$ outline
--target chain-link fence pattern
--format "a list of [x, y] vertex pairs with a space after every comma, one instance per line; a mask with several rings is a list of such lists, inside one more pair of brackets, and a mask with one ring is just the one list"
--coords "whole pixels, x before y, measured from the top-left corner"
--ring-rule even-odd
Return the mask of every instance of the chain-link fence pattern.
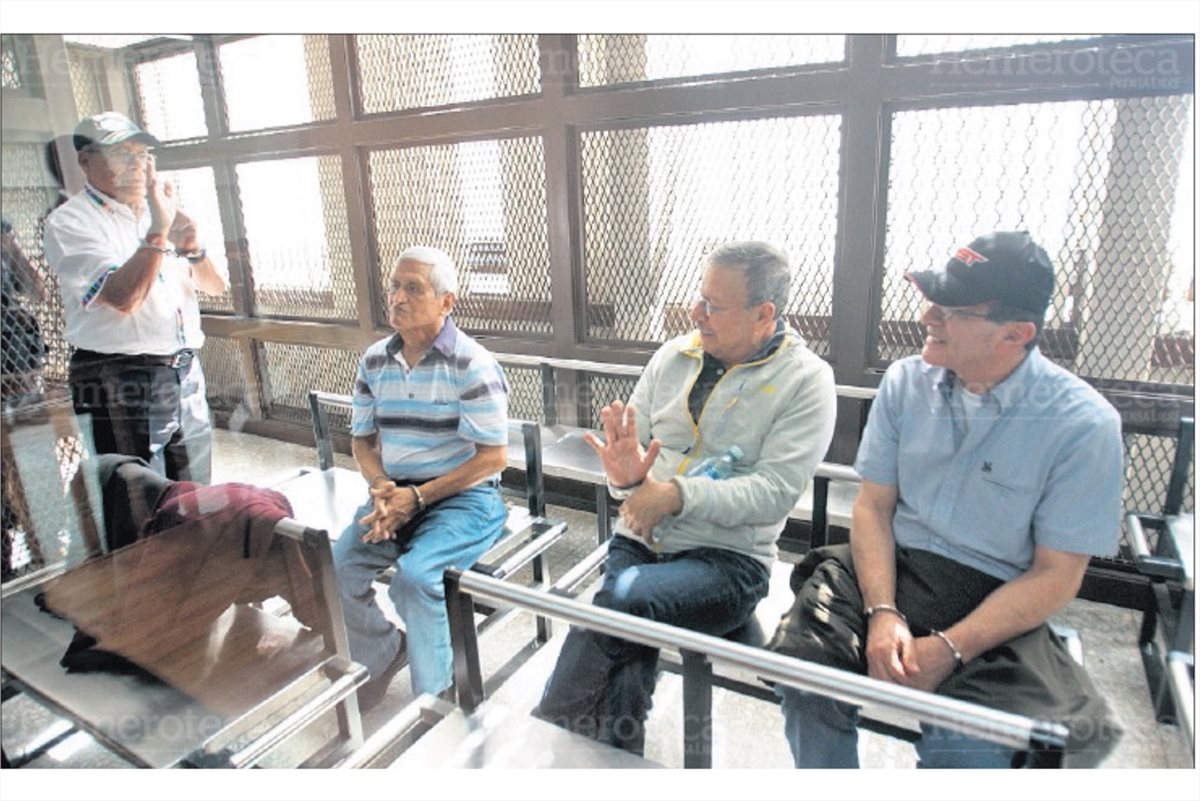
[[0, 35], [0, 88], [18, 90], [23, 88], [23, 81], [17, 47], [14, 36], [9, 34]]
[[990, 35], [975, 34], [971, 35], [901, 35], [896, 38], [896, 55], [900, 58], [936, 54], [953, 53], [1006, 48], [1047, 43], [1077, 41], [1094, 37], [1086, 34], [1076, 35], [1057, 34], [1047, 35]]
[[[1126, 433], [1123, 438], [1126, 454], [1126, 467], [1122, 507], [1124, 511], [1155, 515], [1164, 513], [1164, 504], [1178, 445], [1177, 439], [1173, 437]], [[1195, 458], [1189, 462], [1181, 512], [1194, 512], [1195, 488]], [[1122, 548], [1117, 561], [1132, 561], [1132, 555], [1128, 543], [1128, 532], [1122, 517]], [[1156, 532], [1152, 529], [1146, 529], [1152, 549], [1156, 543]]]
[[221, 44], [217, 49], [229, 129], [233, 132], [255, 130], [332, 119], [335, 113], [328, 40], [327, 35], [264, 35]]
[[[0, 542], [2, 546], [2, 577], [5, 581], [65, 560], [73, 563], [87, 558], [100, 543], [88, 544], [72, 493], [72, 482], [78, 480], [75, 490], [91, 503], [91, 520], [102, 521], [98, 478], [88, 463], [93, 457], [88, 419], [77, 419], [71, 414], [68, 400], [58, 399], [29, 413], [23, 412], [5, 417], [0, 474]], [[47, 415], [47, 410], [59, 420], [55, 424]]]
[[205, 117], [196, 58], [193, 50], [136, 64], [132, 70], [141, 112], [142, 127], [163, 142], [203, 137], [209, 134]]
[[[903, 111], [892, 115], [886, 241], [877, 359], [882, 363], [920, 350], [920, 295], [903, 277], [905, 271], [943, 264], [957, 247], [990, 230], [1029, 230], [1056, 263], [1056, 285], [1041, 349], [1049, 357], [1083, 377], [1181, 384], [1192, 384], [1191, 330], [1177, 331], [1192, 314], [1184, 294], [1193, 264], [1190, 238], [1171, 237], [1174, 230], [1191, 231], [1191, 212], [1175, 200], [1190, 193], [1190, 176], [1182, 176], [1191, 108], [1190, 96]], [[1165, 340], [1160, 332], [1164, 327], [1173, 333]], [[1175, 286], [1175, 297], [1163, 294]]]
[[514, 365], [502, 365], [509, 388], [508, 401], [508, 414], [510, 418], [545, 424], [546, 420], [543, 403], [541, 372], [540, 368]]
[[334, 155], [302, 158], [237, 164], [236, 171], [246, 236], [246, 249], [253, 286], [254, 311], [259, 315], [330, 319], [355, 319], [356, 297], [340, 159]]
[[541, 79], [536, 35], [357, 35], [355, 39], [361, 108], [365, 115], [470, 102], [494, 98], [535, 94], [540, 92]]
[[670, 79], [844, 61], [845, 57], [845, 37], [825, 35], [656, 35], [581, 35], [577, 37], [578, 77], [580, 87]]
[[466, 330], [534, 334], [551, 332], [550, 272], [543, 148], [541, 138], [518, 138], [371, 151], [368, 161], [374, 230], [379, 257], [381, 286], [386, 285], [399, 254], [407, 247], [421, 245], [440, 247], [451, 255], [458, 267], [460, 288], [454, 314], [458, 325]]
[[745, 239], [767, 240], [788, 253], [793, 279], [784, 317], [800, 331], [816, 353], [827, 354], [837, 214], [840, 116], [826, 115], [584, 132], [580, 138], [583, 194], [588, 334], [596, 338], [658, 343], [691, 329], [688, 311], [698, 288], [704, 255], [726, 241]]
[[210, 408], [216, 411], [232, 412], [239, 408], [244, 408], [248, 398], [246, 377], [241, 345], [238, 340], [208, 335], [200, 353], [200, 357], [206, 383], [206, 395]]
[[591, 411], [590, 419], [580, 421], [581, 426], [593, 428], [600, 428], [600, 412], [604, 407], [617, 400], [627, 403], [638, 381], [638, 377], [622, 376], [611, 376], [596, 374], [585, 374], [587, 379], [579, 382], [579, 392], [585, 394], [584, 400], [586, 405]]
[[96, 59], [91, 49], [86, 47], [67, 45], [68, 69], [78, 118], [82, 118], [100, 113], [105, 110], [100, 83], [100, 77], [96, 69]]
[[269, 387], [269, 413], [272, 418], [311, 423], [307, 394], [310, 389], [339, 394], [352, 393], [358, 362], [362, 354], [348, 350], [269, 342], [263, 345], [263, 367]]
[[32, 143], [4, 143], [3, 148], [3, 186], [0, 197], [4, 217], [2, 319], [0, 324], [3, 334], [2, 394], [6, 402], [34, 400], [48, 382], [62, 382], [66, 376], [67, 347], [62, 333], [63, 323], [61, 300], [55, 280], [45, 260], [42, 248], [42, 228], [54, 196], [42, 159], [43, 147]]

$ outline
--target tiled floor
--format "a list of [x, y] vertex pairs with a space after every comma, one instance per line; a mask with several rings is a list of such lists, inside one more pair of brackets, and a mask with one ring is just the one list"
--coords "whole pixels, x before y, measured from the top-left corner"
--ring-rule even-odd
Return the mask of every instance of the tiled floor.
[[[1156, 724], [1151, 713], [1148, 689], [1136, 647], [1138, 617], [1131, 611], [1085, 601], [1074, 601], [1059, 617], [1061, 622], [1080, 631], [1090, 675], [1109, 700], [1125, 733], [1103, 767], [1110, 768], [1159, 767], [1192, 767], [1186, 739], [1176, 727]], [[719, 690], [714, 693], [714, 766], [720, 767], [790, 768], [777, 706]], [[214, 482], [274, 483], [316, 459], [311, 448], [220, 430], [215, 439]], [[681, 684], [677, 676], [664, 675], [656, 695], [647, 737], [647, 757], [667, 766], [681, 766], [680, 707]], [[53, 720], [28, 699], [19, 695], [3, 704], [3, 737], [9, 754], [50, 725]], [[31, 763], [29, 767], [110, 767], [124, 764], [83, 735], [66, 740], [61, 746]], [[567, 541], [555, 546], [552, 576], [595, 546], [595, 516], [574, 510], [553, 507], [550, 514], [567, 519], [570, 525]], [[909, 744], [865, 732], [859, 747], [864, 767], [912, 767], [915, 754]], [[485, 677], [511, 655], [528, 635], [529, 620], [519, 618], [504, 628], [492, 629], [482, 643]], [[368, 736], [413, 699], [404, 670], [393, 683], [384, 702], [363, 719]], [[534, 687], [542, 682], [553, 652], [548, 648], [518, 674], [519, 680]], [[352, 467], [349, 457], [338, 455], [339, 463]]]

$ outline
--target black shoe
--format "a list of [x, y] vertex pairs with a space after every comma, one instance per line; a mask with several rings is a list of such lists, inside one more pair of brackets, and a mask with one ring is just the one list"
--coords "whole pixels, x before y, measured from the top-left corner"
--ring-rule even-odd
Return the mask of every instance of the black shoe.
[[382, 701], [393, 678], [399, 670], [407, 664], [407, 653], [404, 633], [400, 632], [400, 645], [396, 655], [384, 670], [377, 676], [373, 676], [358, 689], [358, 701], [360, 712], [364, 713], [375, 707]]

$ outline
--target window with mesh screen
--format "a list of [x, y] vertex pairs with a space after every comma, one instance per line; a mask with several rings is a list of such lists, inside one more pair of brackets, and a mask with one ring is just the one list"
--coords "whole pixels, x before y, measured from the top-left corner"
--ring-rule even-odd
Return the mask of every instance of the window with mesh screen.
[[1016, 46], [1075, 41], [1095, 38], [1096, 34], [1005, 35], [985, 34], [959, 34], [957, 35], [901, 35], [897, 37], [896, 52], [897, 57], [904, 57], [1007, 48]]
[[379, 257], [381, 287], [387, 282], [399, 254], [410, 245], [438, 246], [450, 254], [458, 267], [460, 288], [454, 314], [458, 325], [466, 329], [523, 333], [549, 333], [551, 316], [550, 279], [543, 144], [539, 137], [527, 137], [372, 151], [368, 159], [373, 218]]
[[[1085, 377], [1173, 384], [1193, 384], [1190, 324], [1183, 322], [1184, 284], [1190, 280], [1194, 223], [1190, 204], [1191, 184], [1182, 172], [1190, 145], [1191, 96], [1160, 97], [906, 111], [892, 115], [886, 239], [878, 358], [885, 362], [920, 350], [920, 295], [903, 277], [904, 271], [944, 263], [956, 247], [990, 230], [1027, 230], [1047, 250], [1056, 266], [1056, 286], [1041, 346], [1045, 355]], [[1167, 341], [1161, 336], [1163, 328], [1185, 327], [1182, 337]]]
[[[205, 378], [206, 394], [209, 405], [213, 410], [233, 412], [239, 408], [243, 408], [242, 417], [243, 421], [249, 412], [243, 407], [248, 396], [247, 385], [244, 373], [241, 346], [238, 340], [208, 335], [205, 340], [200, 356]], [[231, 420], [230, 427], [236, 430], [235, 421]]]
[[688, 313], [699, 284], [703, 257], [718, 245], [731, 240], [765, 240], [787, 252], [792, 272], [792, 287], [784, 315], [818, 353], [827, 354], [837, 214], [840, 116], [822, 115], [585, 132], [580, 137], [584, 207], [584, 242], [588, 335], [596, 338], [657, 343], [691, 329]]
[[237, 164], [236, 170], [246, 237], [246, 249], [253, 286], [253, 304], [256, 314], [331, 319], [356, 319], [355, 290], [340, 159], [334, 155]]
[[[220, 215], [214, 172], [209, 166], [182, 170], [164, 171], [161, 176], [172, 182], [180, 211], [192, 219], [196, 225], [200, 242], [205, 248], [209, 259], [223, 275], [229, 276], [226, 252], [226, 239]], [[202, 293], [198, 295], [201, 311], [234, 311], [228, 288], [220, 297]]]
[[541, 79], [536, 35], [357, 35], [355, 39], [362, 113], [371, 114], [470, 102], [496, 98], [540, 93]]
[[69, 74], [77, 113], [80, 118], [97, 114], [106, 110], [103, 98], [102, 81], [102, 71], [98, 69], [97, 56], [91, 48], [67, 44], [66, 49]]
[[845, 57], [845, 37], [840, 35], [731, 35], [581, 35], [577, 37], [579, 85], [584, 87], [787, 67], [844, 61]]
[[25, 84], [15, 37], [9, 34], [2, 34], [0, 38], [0, 88], [8, 90], [19, 90], [25, 88]]
[[[273, 418], [289, 420], [311, 424], [311, 415], [307, 395], [310, 389], [339, 394], [349, 394], [352, 390], [360, 354], [348, 350], [272, 342], [263, 342], [265, 374], [270, 387], [270, 413]], [[337, 431], [348, 430], [348, 412], [337, 411], [331, 415], [331, 426]]]
[[205, 118], [196, 59], [193, 50], [136, 64], [133, 71], [144, 128], [162, 141], [181, 140], [207, 136], [209, 132]]
[[264, 35], [221, 44], [217, 50], [225, 98], [229, 130], [235, 132], [277, 127], [332, 119], [335, 114], [328, 40], [327, 35]]
[[6, 249], [3, 267], [4, 312], [2, 325], [3, 371], [3, 393], [35, 395], [43, 390], [45, 382], [65, 381], [67, 346], [62, 337], [62, 305], [56, 282], [42, 252], [42, 226], [54, 197], [48, 186], [51, 182], [42, 161], [43, 147], [34, 143], [4, 142], [1, 148], [3, 184], [0, 190], [0, 204], [6, 224]]
[[545, 424], [545, 416], [543, 408], [542, 381], [540, 368], [521, 365], [502, 365], [508, 385], [508, 414], [510, 418], [535, 422], [541, 424]]

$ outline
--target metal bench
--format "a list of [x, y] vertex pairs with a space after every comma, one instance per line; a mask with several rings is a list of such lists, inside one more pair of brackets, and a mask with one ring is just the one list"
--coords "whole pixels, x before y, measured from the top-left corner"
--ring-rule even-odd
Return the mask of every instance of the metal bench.
[[[545, 505], [540, 427], [527, 421], [509, 420], [508, 465], [522, 471], [525, 477], [524, 505], [510, 505], [504, 529], [494, 546], [472, 567], [474, 571], [498, 578], [508, 577], [527, 565], [531, 566], [533, 583], [538, 586], [547, 580], [542, 554], [566, 533], [567, 523], [545, 517]], [[292, 503], [294, 516], [309, 525], [325, 529], [335, 540], [368, 495], [367, 483], [358, 471], [335, 466], [329, 414], [329, 408], [351, 409], [351, 396], [313, 391], [308, 393], [317, 457], [316, 469], [307, 469], [275, 486]], [[538, 618], [536, 641], [542, 644], [550, 638], [549, 621]], [[480, 625], [481, 631], [502, 621], [490, 608], [480, 607], [486, 618]], [[390, 580], [391, 571], [383, 579]]]

